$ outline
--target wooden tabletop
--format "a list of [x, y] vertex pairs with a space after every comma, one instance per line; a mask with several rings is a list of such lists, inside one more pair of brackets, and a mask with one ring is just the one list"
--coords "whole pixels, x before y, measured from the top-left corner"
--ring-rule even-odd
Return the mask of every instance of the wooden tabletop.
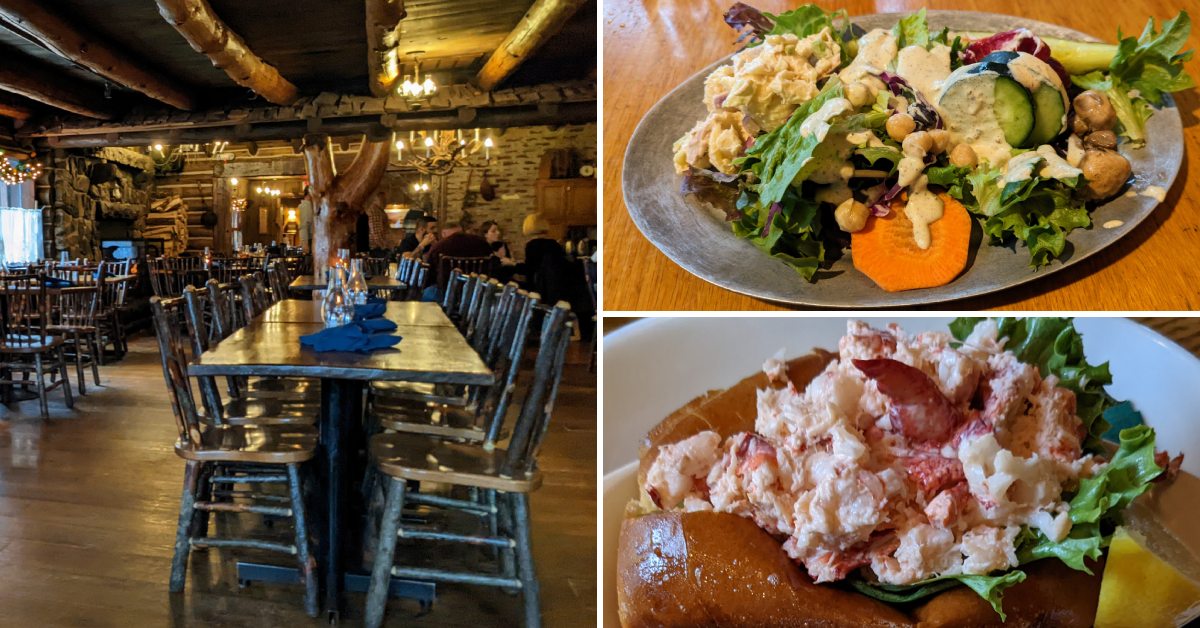
[[402, 325], [395, 333], [404, 339], [393, 348], [364, 354], [345, 352], [317, 352], [300, 344], [300, 336], [324, 329], [322, 323], [282, 322], [267, 322], [260, 316], [215, 345], [189, 366], [189, 375], [248, 375], [471, 384], [485, 385], [493, 382], [492, 373], [455, 327], [435, 325]]
[[[453, 327], [453, 324], [437, 303], [412, 301], [388, 301], [384, 317], [402, 326], [430, 326]], [[288, 323], [322, 323], [320, 300], [308, 300], [285, 299], [269, 307], [261, 316], [263, 322]]]
[[[693, 74], [735, 50], [735, 35], [720, 17], [733, 0], [606, 0], [604, 4], [604, 274], [603, 297], [606, 310], [722, 310], [777, 309], [781, 306], [734, 293], [701, 280], [676, 265], [642, 236], [628, 214], [621, 193], [622, 165], [627, 142], [643, 115], [662, 97]], [[1200, 176], [1189, 176], [1190, 169], [1200, 170], [1200, 92], [1194, 89], [1174, 95], [1184, 123], [1185, 158], [1176, 181], [1164, 202], [1135, 230], [1100, 253], [1057, 273], [1000, 293], [930, 307], [941, 309], [1105, 310], [1200, 310], [1200, 214], [1195, 205], [1200, 196]], [[1174, 16], [1184, 3], [1161, 0], [1135, 0], [1091, 5], [1031, 0], [974, 0], [963, 2], [898, 0], [884, 4], [854, 0], [847, 2], [818, 2], [826, 8], [845, 7], [851, 15], [888, 11], [908, 11], [920, 8], [973, 10], [1015, 15], [1060, 24], [1114, 43], [1118, 27], [1126, 34], [1138, 35], [1151, 15], [1161, 21]], [[800, 0], [756, 0], [750, 3], [766, 12], [779, 13], [798, 6]], [[1195, 23], [1185, 49], [1200, 50], [1200, 23]], [[1200, 82], [1199, 54], [1185, 65], [1190, 75]], [[1193, 11], [1193, 21], [1200, 19], [1200, 12]]]
[[[289, 289], [300, 290], [323, 290], [327, 287], [328, 282], [314, 275], [302, 275], [293, 280], [289, 285]], [[368, 287], [374, 289], [402, 289], [407, 287], [406, 284], [389, 276], [374, 276], [367, 280]]]

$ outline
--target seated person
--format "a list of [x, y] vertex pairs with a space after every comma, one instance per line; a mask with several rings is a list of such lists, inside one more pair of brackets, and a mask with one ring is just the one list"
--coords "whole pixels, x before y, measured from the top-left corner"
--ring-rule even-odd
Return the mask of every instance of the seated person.
[[469, 221], [464, 220], [445, 230], [445, 236], [431, 246], [425, 258], [430, 267], [433, 282], [426, 290], [423, 296], [424, 300], [437, 300], [445, 286], [451, 269], [443, 269], [441, 261], [443, 257], [469, 258], [491, 258], [493, 249], [483, 237], [468, 232]]
[[489, 244], [498, 264], [494, 271], [495, 278], [503, 283], [510, 281], [515, 273], [516, 261], [511, 258], [507, 243], [502, 240], [502, 234], [497, 221], [485, 221], [481, 226], [479, 232]]
[[437, 220], [427, 215], [417, 219], [415, 231], [407, 235], [401, 242], [399, 246], [399, 254], [412, 253], [422, 257], [437, 239]]

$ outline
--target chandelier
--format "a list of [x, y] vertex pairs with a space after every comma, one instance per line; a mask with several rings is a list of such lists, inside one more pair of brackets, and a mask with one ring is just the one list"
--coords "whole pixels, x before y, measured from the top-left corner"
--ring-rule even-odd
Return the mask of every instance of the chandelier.
[[462, 129], [450, 131], [426, 131], [419, 135], [414, 131], [410, 131], [408, 142], [398, 137], [395, 141], [399, 166], [414, 169], [425, 175], [447, 175], [457, 167], [472, 166], [471, 160], [482, 151], [485, 162], [490, 160], [490, 152], [496, 145], [490, 134], [483, 138], [480, 129], [475, 129], [473, 135], [464, 133]]
[[413, 74], [405, 74], [403, 82], [397, 88], [398, 93], [406, 98], [412, 105], [427, 99], [437, 92], [438, 88], [431, 75], [427, 74], [423, 81], [421, 77], [420, 63], [417, 56], [424, 51], [415, 51], [410, 53], [413, 57]]

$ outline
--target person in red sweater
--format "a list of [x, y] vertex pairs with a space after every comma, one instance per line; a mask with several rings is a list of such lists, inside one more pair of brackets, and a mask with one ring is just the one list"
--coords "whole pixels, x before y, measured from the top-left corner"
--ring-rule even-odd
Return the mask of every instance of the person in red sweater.
[[444, 288], [451, 269], [443, 269], [440, 260], [444, 257], [492, 257], [492, 248], [484, 237], [469, 232], [470, 224], [469, 219], [462, 219], [444, 232], [444, 237], [430, 248], [425, 258], [436, 275], [436, 282], [426, 288], [424, 296], [425, 300], [436, 300]]

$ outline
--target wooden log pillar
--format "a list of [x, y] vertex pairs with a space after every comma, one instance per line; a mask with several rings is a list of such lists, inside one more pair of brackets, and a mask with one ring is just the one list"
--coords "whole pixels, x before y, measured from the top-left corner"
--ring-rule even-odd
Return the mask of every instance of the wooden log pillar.
[[309, 136], [305, 142], [304, 152], [310, 187], [310, 197], [313, 207], [312, 227], [314, 271], [318, 274], [329, 265], [338, 248], [344, 247], [355, 226], [357, 218], [364, 210], [365, 201], [381, 182], [390, 156], [391, 144], [389, 140], [375, 141], [364, 140], [353, 162], [341, 174], [336, 171], [329, 136]]

